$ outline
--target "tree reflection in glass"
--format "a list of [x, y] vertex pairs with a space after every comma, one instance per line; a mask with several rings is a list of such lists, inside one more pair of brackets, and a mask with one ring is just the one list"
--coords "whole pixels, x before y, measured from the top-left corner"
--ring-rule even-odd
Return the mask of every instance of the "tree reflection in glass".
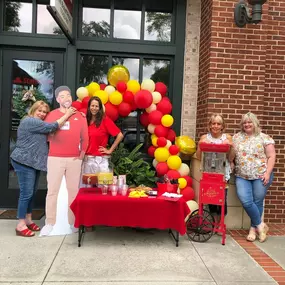
[[[18, 1], [5, 1], [5, 14], [4, 31], [15, 32], [24, 32], [31, 33], [32, 31], [32, 3], [25, 3]], [[31, 1], [24, 1], [27, 2], [33, 2]]]
[[169, 86], [170, 72], [170, 61], [168, 60], [160, 60], [148, 59], [144, 59], [143, 62], [143, 79], [151, 79], [155, 82], [162, 82]]
[[170, 42], [171, 40], [171, 28], [172, 16], [170, 13], [152, 12], [146, 12], [145, 33], [145, 40], [154, 40], [159, 41]]

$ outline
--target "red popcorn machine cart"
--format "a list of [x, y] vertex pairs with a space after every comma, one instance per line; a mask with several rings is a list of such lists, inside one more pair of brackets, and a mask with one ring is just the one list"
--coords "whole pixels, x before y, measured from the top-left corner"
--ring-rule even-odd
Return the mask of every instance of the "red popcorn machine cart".
[[[227, 157], [226, 156], [231, 146], [227, 144], [217, 144], [201, 143], [200, 147], [202, 154], [201, 164], [202, 176], [200, 181], [199, 202], [199, 209], [192, 212], [186, 223], [187, 225], [187, 234], [190, 240], [197, 242], [205, 242], [209, 240], [216, 231], [222, 233], [222, 245], [225, 245], [226, 233], [226, 226], [224, 222], [225, 213], [226, 185], [225, 176], [224, 178]], [[221, 218], [219, 223], [215, 222], [213, 215], [209, 211], [205, 209], [205, 205], [209, 204], [221, 206]]]

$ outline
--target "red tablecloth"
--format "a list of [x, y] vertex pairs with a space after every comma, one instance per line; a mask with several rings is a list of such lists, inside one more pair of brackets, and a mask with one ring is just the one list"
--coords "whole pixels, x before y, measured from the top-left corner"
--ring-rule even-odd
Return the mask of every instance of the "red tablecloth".
[[101, 195], [101, 192], [94, 188], [81, 188], [78, 194], [70, 207], [75, 216], [75, 227], [99, 225], [119, 227], [120, 226], [145, 228], [168, 229], [176, 230], [178, 232], [182, 235], [186, 233], [186, 228], [184, 219], [188, 215], [190, 211], [184, 199], [182, 198], [175, 202], [167, 201], [157, 198], [131, 198], [119, 195], [113, 197], [109, 192], [108, 195]]

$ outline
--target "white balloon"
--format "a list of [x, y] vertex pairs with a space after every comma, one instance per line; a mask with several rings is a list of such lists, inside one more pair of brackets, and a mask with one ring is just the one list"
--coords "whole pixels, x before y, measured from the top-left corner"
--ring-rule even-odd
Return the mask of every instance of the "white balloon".
[[199, 209], [198, 203], [196, 201], [192, 200], [186, 202], [190, 210], [189, 216], [188, 214], [186, 218], [185, 219], [185, 223], [191, 214], [192, 213], [196, 210]]
[[113, 86], [109, 85], [105, 87], [104, 91], [106, 91], [109, 95], [115, 91], [116, 90]]
[[183, 162], [178, 170], [178, 172], [179, 172], [181, 176], [185, 176], [189, 175], [190, 171], [190, 169], [188, 165], [184, 163]]
[[157, 108], [155, 104], [151, 104], [148, 108], [145, 109], [147, 113], [149, 113], [157, 109]]
[[154, 167], [155, 169], [156, 167], [158, 163], [158, 162], [155, 158], [152, 163], [152, 164]]
[[153, 80], [149, 79], [145, 79], [145, 81], [144, 79], [141, 85], [141, 89], [147, 90], [151, 92], [153, 92], [155, 89], [155, 84]]
[[149, 124], [147, 128], [149, 132], [149, 133], [153, 134], [156, 126], [152, 124]]
[[170, 140], [167, 140], [167, 143], [165, 147], [168, 149], [169, 149], [172, 144]]
[[160, 93], [156, 91], [154, 91], [153, 93], [152, 91], [153, 103], [155, 104], [159, 103], [161, 101], [162, 97]]

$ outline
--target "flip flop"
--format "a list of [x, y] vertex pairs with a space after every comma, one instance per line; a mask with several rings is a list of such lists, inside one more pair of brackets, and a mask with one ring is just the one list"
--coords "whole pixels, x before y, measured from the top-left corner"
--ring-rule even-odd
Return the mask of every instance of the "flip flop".
[[269, 231], [269, 227], [265, 224], [264, 223], [264, 227], [263, 229], [259, 234], [259, 242], [261, 242], [261, 243], [266, 241], [267, 237], [267, 232]]
[[20, 230], [15, 229], [16, 233], [17, 236], [28, 237], [32, 237], [36, 234], [29, 229], [27, 228], [25, 229], [20, 231]]
[[28, 225], [27, 224], [27, 228], [33, 231], [40, 231], [40, 227], [35, 224], [36, 223], [32, 223]]
[[246, 239], [246, 240], [250, 242], [254, 242], [256, 239], [256, 231], [252, 229], [249, 231], [249, 233]]

